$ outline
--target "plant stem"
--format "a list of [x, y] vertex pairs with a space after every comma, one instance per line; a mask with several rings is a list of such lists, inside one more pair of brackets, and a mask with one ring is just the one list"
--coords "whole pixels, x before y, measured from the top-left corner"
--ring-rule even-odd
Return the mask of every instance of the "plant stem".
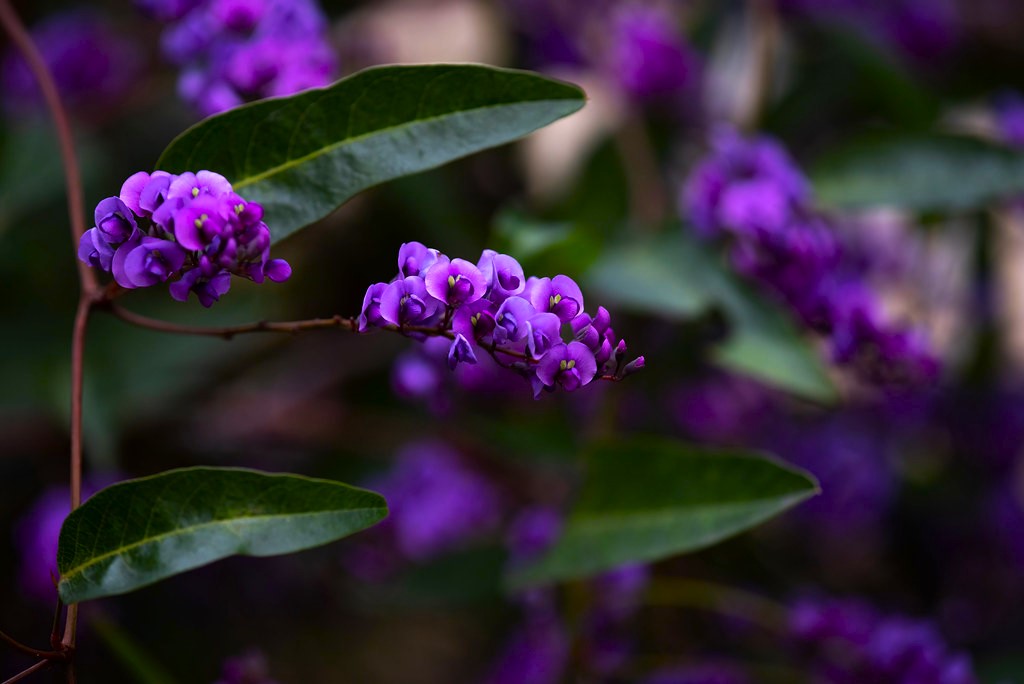
[[41, 660], [41, 661], [18, 674], [4, 681], [3, 684], [13, 684], [44, 668], [49, 664], [50, 660]]
[[294, 321], [262, 321], [234, 326], [220, 327], [209, 327], [182, 325], [148, 317], [129, 311], [115, 304], [109, 304], [106, 308], [118, 318], [133, 325], [165, 333], [218, 337], [228, 340], [239, 334], [262, 332], [297, 333], [308, 330], [338, 328], [354, 332], [358, 330], [358, 322], [353, 318], [348, 318], [337, 315], [330, 318], [322, 318]]
[[[58, 90], [42, 56], [8, 0], [0, 0], [0, 22], [15, 46], [25, 59], [39, 86], [56, 128], [65, 176], [69, 216], [74, 249], [76, 254], [80, 239], [85, 231], [82, 183], [69, 120], [66, 111], [61, 102]], [[91, 291], [97, 287], [97, 275], [84, 263], [78, 262], [79, 276], [84, 290]]]
[[0, 640], [4, 641], [13, 648], [25, 654], [36, 658], [40, 658], [50, 660], [60, 660], [65, 659], [65, 654], [61, 651], [51, 651], [37, 649], [24, 645], [0, 630]]
[[[73, 511], [81, 505], [82, 459], [83, 416], [84, 360], [87, 327], [90, 315], [97, 298], [90, 293], [83, 291], [80, 298], [75, 320], [72, 341], [71, 416], [71, 453], [70, 458], [71, 510]], [[75, 646], [78, 610], [77, 604], [72, 604], [68, 606], [62, 646], [70, 651]]]

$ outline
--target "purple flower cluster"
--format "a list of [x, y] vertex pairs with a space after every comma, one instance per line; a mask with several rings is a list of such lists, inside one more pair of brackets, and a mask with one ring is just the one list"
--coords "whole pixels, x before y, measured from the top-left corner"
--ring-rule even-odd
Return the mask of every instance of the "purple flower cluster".
[[869, 381], [882, 385], [917, 384], [934, 378], [939, 367], [920, 331], [899, 326], [885, 316], [881, 303], [866, 281], [862, 272], [826, 219], [811, 207], [809, 183], [779, 143], [767, 137], [747, 139], [732, 129], [719, 129], [712, 139], [712, 152], [695, 167], [683, 190], [682, 209], [701, 236], [729, 238], [732, 261], [739, 272], [773, 289], [808, 326], [829, 338], [833, 357], [838, 363], [851, 365]]
[[136, 0], [136, 4], [151, 16], [170, 23], [162, 37], [162, 51], [167, 59], [180, 67], [179, 90], [182, 97], [204, 115], [211, 115], [260, 98], [293, 94], [302, 90], [329, 84], [337, 73], [337, 59], [328, 41], [326, 19], [314, 0]]
[[371, 488], [381, 493], [388, 501], [390, 513], [387, 519], [368, 533], [361, 536], [347, 560], [348, 568], [365, 580], [380, 580], [394, 574], [406, 562], [424, 562], [494, 533], [500, 524], [504, 508], [501, 492], [492, 481], [466, 464], [459, 454], [441, 442], [419, 442], [406, 445], [398, 455], [394, 467], [382, 477], [368, 484]]
[[[110, 106], [127, 93], [138, 75], [141, 56], [139, 46], [117, 30], [106, 20], [89, 12], [77, 10], [55, 15], [32, 29], [32, 37], [66, 104], [78, 111]], [[24, 115], [42, 107], [42, 97], [35, 79], [23, 57], [11, 46], [0, 64], [0, 88], [4, 109], [15, 115]]]
[[203, 306], [209, 307], [228, 291], [232, 273], [260, 283], [267, 279], [280, 283], [290, 278], [291, 268], [285, 260], [269, 258], [270, 230], [262, 220], [263, 208], [238, 196], [224, 176], [206, 170], [175, 175], [162, 171], [136, 173], [126, 180], [118, 197], [109, 197], [99, 202], [94, 213], [95, 227], [85, 232], [79, 246], [78, 257], [90, 266], [112, 273], [119, 286], [130, 289], [147, 287], [170, 281], [169, 292], [175, 300], [186, 301], [190, 292], [194, 292]]
[[894, 684], [978, 684], [968, 656], [952, 652], [935, 628], [928, 622], [895, 615], [884, 614], [868, 604], [854, 600], [820, 600], [803, 600], [792, 607], [789, 618], [790, 632], [796, 643], [809, 654], [818, 682], [825, 684], [861, 684], [865, 682], [884, 682]]
[[559, 65], [590, 66], [602, 71], [611, 82], [616, 83], [627, 98], [640, 104], [679, 102], [680, 96], [693, 91], [700, 69], [700, 60], [688, 44], [669, 5], [617, 0], [507, 0], [516, 21], [529, 38], [535, 58], [543, 66]]
[[[372, 284], [365, 293], [359, 321], [360, 332], [374, 327], [395, 329], [416, 337], [443, 336], [451, 340], [447, 354], [448, 366], [454, 370], [460, 363], [477, 364], [477, 350], [484, 349], [506, 367], [516, 370], [531, 381], [535, 395], [558, 388], [573, 392], [598, 378], [618, 379], [643, 367], [644, 358], [625, 363], [626, 342], [615, 339], [608, 311], [600, 306], [594, 316], [585, 313], [582, 291], [572, 279], [562, 274], [551, 278], [526, 277], [521, 266], [513, 257], [485, 249], [476, 264], [462, 259], [453, 259], [416, 241], [401, 245], [398, 257], [399, 272], [391, 282]], [[563, 339], [563, 327], [572, 332], [568, 340]]]
[[633, 99], [640, 102], [663, 101], [686, 91], [694, 85], [699, 64], [697, 56], [683, 40], [673, 21], [673, 17], [658, 6], [628, 5], [615, 14], [612, 24], [611, 70], [623, 90]]

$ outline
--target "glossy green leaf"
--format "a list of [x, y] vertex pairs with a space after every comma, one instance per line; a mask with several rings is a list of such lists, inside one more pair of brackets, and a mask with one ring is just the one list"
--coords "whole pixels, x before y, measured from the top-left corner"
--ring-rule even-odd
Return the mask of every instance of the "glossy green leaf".
[[857, 208], [889, 206], [918, 211], [941, 212], [978, 210], [992, 202], [1024, 193], [1024, 154], [976, 139], [947, 135], [916, 135], [910, 136], [876, 138], [855, 143], [823, 159], [815, 168], [812, 177], [819, 201], [826, 206], [836, 208]]
[[678, 226], [667, 234], [651, 239], [637, 239], [624, 246], [610, 249], [585, 277], [587, 288], [599, 292], [602, 300], [624, 308], [673, 320], [689, 320], [717, 307], [728, 316], [731, 328], [728, 338], [716, 351], [716, 360], [722, 365], [809, 398], [821, 401], [834, 401], [836, 393], [820, 356], [803, 336], [790, 315], [775, 302], [742, 283], [723, 265], [721, 256], [712, 247], [685, 236]]
[[208, 168], [224, 174], [245, 198], [261, 203], [276, 241], [322, 218], [359, 191], [389, 180], [429, 169], [475, 152], [509, 142], [580, 109], [586, 97], [578, 87], [527, 72], [476, 65], [418, 65], [369, 68], [326, 88], [308, 91], [294, 96], [256, 102], [204, 120], [175, 139], [157, 162], [157, 168], [175, 172]]
[[594, 448], [587, 459], [588, 469], [582, 492], [558, 541], [547, 554], [511, 577], [513, 586], [526, 586], [592, 575], [627, 563], [657, 561], [671, 556], [702, 549], [759, 524], [817, 493], [817, 484], [809, 475], [782, 465], [766, 457], [744, 452], [708, 449], [667, 440], [639, 439], [606, 442]]
[[199, 467], [169, 471], [150, 477], [119, 483], [98, 492], [67, 518], [61, 530], [58, 553], [59, 595], [68, 604], [127, 592], [232, 555], [265, 556], [290, 553], [328, 543], [371, 526], [387, 515], [386, 503], [380, 495], [340, 483], [286, 474], [269, 474], [244, 469]]

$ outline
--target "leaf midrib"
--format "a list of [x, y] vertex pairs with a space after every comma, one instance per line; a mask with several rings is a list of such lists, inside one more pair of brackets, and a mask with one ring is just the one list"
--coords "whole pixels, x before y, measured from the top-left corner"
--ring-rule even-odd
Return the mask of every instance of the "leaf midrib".
[[[471, 108], [423, 118], [345, 138], [301, 157], [290, 159], [283, 163], [257, 174], [248, 176], [232, 184], [237, 189], [247, 187], [260, 181], [327, 154], [342, 146], [380, 135], [461, 114], [469, 114], [494, 109], [519, 106], [568, 102], [578, 102], [581, 108], [585, 100], [567, 97], [562, 99], [552, 99], [534, 100], [526, 102], [515, 102]], [[192, 153], [190, 152], [186, 166], [191, 167]], [[310, 109], [321, 101], [319, 99]], [[306, 116], [304, 111], [301, 116]]]
[[60, 582], [63, 583], [78, 575], [82, 574], [87, 569], [116, 556], [123, 555], [129, 551], [142, 546], [176, 536], [183, 536], [205, 528], [233, 522], [246, 522], [274, 518], [274, 519], [325, 516], [365, 512], [379, 512], [387, 509], [376, 507], [364, 507], [331, 511], [313, 511], [300, 513], [255, 515], [210, 521], [163, 533], [134, 542], [92, 558], [86, 562], [71, 569], [65, 573], [61, 574]]

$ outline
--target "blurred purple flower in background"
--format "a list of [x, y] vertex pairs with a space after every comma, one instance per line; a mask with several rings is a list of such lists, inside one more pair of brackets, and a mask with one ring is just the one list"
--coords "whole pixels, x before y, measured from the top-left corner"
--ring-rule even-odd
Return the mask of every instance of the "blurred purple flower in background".
[[611, 42], [609, 68], [622, 89], [633, 99], [641, 103], [665, 101], [694, 88], [699, 68], [697, 56], [685, 42], [681, 32], [675, 24], [675, 18], [661, 7], [630, 4], [615, 11], [611, 22]]
[[794, 642], [809, 658], [818, 682], [825, 684], [862, 684], [869, 682], [892, 684], [978, 684], [969, 658], [950, 649], [933, 625], [926, 621], [883, 613], [864, 601], [849, 599], [804, 599], [795, 603], [790, 610], [789, 627]]
[[251, 650], [241, 655], [228, 658], [224, 661], [220, 678], [215, 684], [276, 684], [275, 680], [271, 678], [266, 657], [263, 653], [257, 650]]
[[399, 451], [392, 469], [367, 484], [384, 496], [389, 504], [389, 517], [371, 531], [359, 537], [345, 561], [355, 574], [367, 581], [384, 579], [399, 570], [403, 564], [428, 561], [444, 553], [460, 549], [491, 536], [498, 531], [505, 509], [502, 492], [495, 483], [469, 465], [455, 450], [442, 442], [424, 441], [406, 445]]
[[[60, 577], [57, 568], [57, 554], [60, 530], [70, 511], [70, 491], [68, 487], [55, 485], [45, 489], [16, 524], [13, 532], [15, 545], [21, 558], [18, 576], [20, 588], [28, 597], [42, 601], [53, 601], [56, 597], [55, 581]], [[105, 477], [98, 480], [88, 480], [83, 483], [82, 494], [83, 501], [103, 487], [113, 482], [115, 478]]]
[[[109, 20], [91, 11], [78, 9], [54, 15], [31, 29], [32, 39], [38, 47], [66, 106], [73, 111], [113, 110], [134, 84], [142, 69], [143, 52], [127, 31], [118, 31]], [[0, 91], [3, 95], [3, 107], [10, 116], [27, 116], [43, 107], [42, 95], [26, 62], [12, 46], [7, 49], [0, 64]]]
[[682, 189], [681, 209], [699, 234], [706, 237], [728, 236], [730, 253], [736, 270], [775, 292], [810, 328], [828, 337], [835, 362], [853, 367], [862, 378], [881, 387], [900, 387], [928, 382], [938, 374], [938, 363], [922, 333], [887, 319], [879, 299], [864, 278], [861, 258], [849, 258], [839, 235], [811, 205], [808, 181], [780, 144], [767, 137], [745, 138], [731, 128], [720, 128], [713, 135], [710, 153], [696, 165]]
[[182, 69], [179, 81], [179, 94], [203, 116], [214, 114], [256, 99], [293, 94], [309, 88], [328, 85], [336, 77], [338, 70], [337, 58], [328, 40], [328, 23], [315, 0], [203, 0], [198, 2], [182, 0], [135, 0], [139, 8], [156, 19], [170, 23], [163, 33], [162, 50], [168, 60]]

